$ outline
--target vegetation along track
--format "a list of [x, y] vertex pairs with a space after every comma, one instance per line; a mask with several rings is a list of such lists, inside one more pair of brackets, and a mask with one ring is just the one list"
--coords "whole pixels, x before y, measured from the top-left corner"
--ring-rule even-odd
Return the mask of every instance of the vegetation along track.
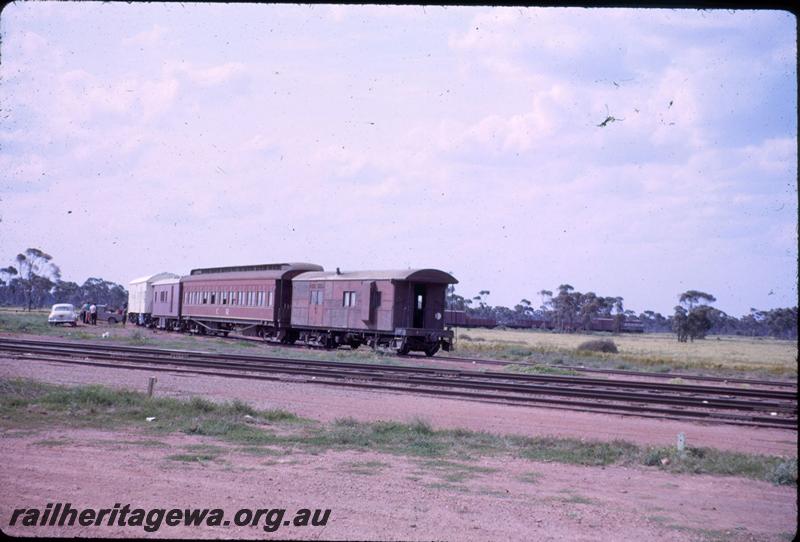
[[51, 341], [36, 341], [0, 338], [0, 349], [12, 357], [84, 365], [188, 373], [259, 380], [311, 380], [315, 384], [443, 396], [521, 405], [542, 406], [652, 417], [691, 419], [779, 428], [797, 429], [797, 391], [633, 381], [558, 375], [471, 371], [391, 365], [372, 365], [334, 361], [304, 360], [237, 354], [222, 354], [89, 343], [70, 343]]
[[[554, 367], [565, 370], [570, 370], [575, 372], [603, 374], [659, 379], [675, 379], [750, 385], [755, 386], [764, 386], [788, 388], [797, 388], [797, 382], [785, 380], [772, 380], [717, 376], [664, 372], [653, 372], [633, 370], [598, 368], [579, 365], [572, 365], [560, 364]], [[446, 356], [438, 355], [434, 358], [438, 361], [503, 366], [513, 365], [527, 367], [535, 367], [540, 365], [532, 363], [520, 362], [508, 360], [480, 358]], [[422, 357], [417, 355], [407, 357]]]

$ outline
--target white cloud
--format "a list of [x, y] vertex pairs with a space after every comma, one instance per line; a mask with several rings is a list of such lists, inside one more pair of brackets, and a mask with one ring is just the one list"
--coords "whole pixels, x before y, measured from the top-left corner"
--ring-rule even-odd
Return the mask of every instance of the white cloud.
[[232, 80], [246, 73], [246, 69], [244, 64], [240, 62], [227, 62], [225, 63], [204, 68], [188, 66], [182, 67], [182, 70], [191, 81], [203, 86], [215, 86]]
[[154, 24], [150, 29], [139, 32], [134, 35], [125, 38], [121, 41], [125, 45], [137, 45], [149, 47], [153, 47], [159, 45], [166, 33], [167, 29], [158, 24]]

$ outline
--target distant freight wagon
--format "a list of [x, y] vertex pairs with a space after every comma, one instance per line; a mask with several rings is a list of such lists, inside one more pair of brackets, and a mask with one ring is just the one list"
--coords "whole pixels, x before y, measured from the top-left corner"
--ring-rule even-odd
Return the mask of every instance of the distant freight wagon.
[[[478, 327], [493, 328], [500, 325], [494, 317], [476, 317], [464, 311], [454, 310], [445, 310], [445, 324], [449, 327]], [[507, 328], [523, 329], [541, 329], [552, 330], [556, 327], [554, 322], [549, 320], [526, 318], [518, 318], [501, 324]], [[615, 318], [591, 318], [587, 331], [606, 331], [611, 332], [615, 331]], [[644, 325], [640, 320], [628, 318], [621, 323], [620, 332], [631, 333], [644, 333]], [[583, 328], [577, 322], [572, 325], [565, 325], [564, 329], [570, 331], [576, 331]]]

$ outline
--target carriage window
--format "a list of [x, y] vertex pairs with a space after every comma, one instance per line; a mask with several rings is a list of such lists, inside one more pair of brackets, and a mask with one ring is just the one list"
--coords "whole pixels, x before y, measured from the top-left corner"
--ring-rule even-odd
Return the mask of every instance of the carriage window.
[[273, 306], [273, 303], [274, 291], [272, 290], [269, 291], [268, 300], [268, 306]]
[[208, 300], [208, 292], [204, 292], [206, 291], [202, 292], [202, 304], [207, 304]]
[[210, 296], [210, 304], [215, 304], [216, 296], [215, 292], [212, 292]]
[[417, 300], [416, 301], [416, 307], [419, 311], [420, 310], [423, 308], [423, 294], [422, 296], [421, 294], [416, 296]]
[[346, 291], [343, 296], [343, 307], [351, 307], [356, 305], [356, 292]]

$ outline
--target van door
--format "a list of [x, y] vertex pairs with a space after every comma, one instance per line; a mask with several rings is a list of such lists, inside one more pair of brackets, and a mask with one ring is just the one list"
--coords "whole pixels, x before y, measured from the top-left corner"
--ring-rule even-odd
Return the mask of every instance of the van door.
[[413, 319], [412, 328], [424, 328], [424, 313], [426, 302], [426, 286], [423, 284], [414, 284], [412, 305], [413, 307]]

